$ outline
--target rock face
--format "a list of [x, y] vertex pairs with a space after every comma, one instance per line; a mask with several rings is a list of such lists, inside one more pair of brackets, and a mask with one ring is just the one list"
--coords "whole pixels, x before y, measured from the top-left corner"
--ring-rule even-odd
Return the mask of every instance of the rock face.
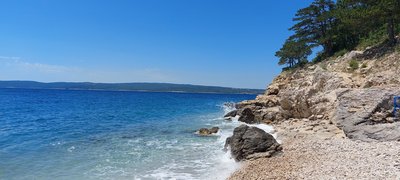
[[[391, 141], [400, 140], [400, 131], [397, 119], [391, 116], [393, 105], [388, 101], [395, 95], [400, 95], [400, 80], [397, 75], [400, 74], [400, 52], [390, 52], [386, 54], [375, 55], [369, 51], [352, 51], [342, 56], [312, 65], [306, 65], [305, 67], [283, 72], [278, 76], [274, 80], [268, 87], [266, 91], [263, 95], [259, 95], [255, 100], [244, 101], [236, 104], [237, 113], [240, 117], [239, 120], [248, 123], [261, 123], [274, 124], [278, 125], [291, 119], [310, 119], [315, 125], [324, 121], [328, 121], [344, 131], [349, 138], [367, 141]], [[360, 64], [360, 68], [355, 70], [349, 69], [349, 62], [355, 58]]]
[[270, 157], [275, 153], [282, 150], [281, 146], [276, 141], [273, 136], [260, 129], [256, 127], [250, 127], [246, 125], [242, 125], [234, 129], [233, 136], [227, 138], [226, 142], [225, 147], [229, 147], [232, 155], [236, 161], [242, 161], [242, 160], [258, 158], [263, 157]]
[[241, 111], [239, 119], [239, 121], [244, 122], [250, 124], [256, 123], [255, 119], [255, 115], [253, 113], [252, 109], [248, 108], [246, 108], [242, 111]]
[[212, 127], [211, 129], [203, 128], [202, 128], [198, 131], [199, 135], [204, 136], [212, 135], [213, 134], [218, 133], [219, 129], [218, 127]]
[[392, 113], [393, 109], [393, 97], [400, 94], [400, 90], [397, 88], [370, 88], [366, 89], [357, 89], [343, 92], [339, 97], [339, 98], [335, 113], [333, 118], [336, 119], [338, 127], [342, 128], [347, 137], [364, 141], [372, 141], [376, 140], [381, 141], [396, 141], [400, 140], [400, 122], [393, 120], [396, 120]]

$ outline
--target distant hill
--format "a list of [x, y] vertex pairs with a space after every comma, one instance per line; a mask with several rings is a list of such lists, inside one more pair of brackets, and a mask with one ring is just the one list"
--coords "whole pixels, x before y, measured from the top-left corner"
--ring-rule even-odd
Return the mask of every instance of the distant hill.
[[121, 91], [135, 91], [158, 92], [177, 92], [200, 93], [212, 93], [235, 94], [263, 94], [265, 90], [257, 89], [248, 89], [234, 88], [211, 86], [194, 85], [184, 84], [158, 83], [102, 83], [80, 82], [60, 82], [46, 83], [31, 81], [0, 81], [0, 88], [18, 88], [41, 89], [56, 89], [79, 90], [98, 90]]

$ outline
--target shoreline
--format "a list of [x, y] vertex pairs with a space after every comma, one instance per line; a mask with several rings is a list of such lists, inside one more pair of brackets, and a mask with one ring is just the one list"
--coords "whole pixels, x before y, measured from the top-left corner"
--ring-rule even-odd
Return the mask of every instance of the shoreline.
[[[278, 75], [267, 88], [265, 94], [257, 96], [256, 99], [241, 102], [236, 105], [238, 115], [244, 115], [246, 121], [254, 123], [263, 123], [271, 125], [276, 129], [283, 148], [283, 152], [273, 157], [244, 162], [242, 167], [231, 175], [229, 179], [358, 179], [400, 179], [400, 123], [398, 114], [393, 113], [394, 103], [393, 97], [398, 96], [400, 92], [397, 87], [400, 83], [393, 74], [398, 74], [398, 61], [400, 57], [400, 52], [385, 53], [380, 56], [371, 56], [371, 52], [366, 51], [352, 51], [340, 56], [314, 64], [308, 64], [303, 67], [285, 71]], [[363, 63], [363, 67], [352, 70], [348, 65], [355, 60]]]
[[[397, 179], [400, 175], [400, 154], [397, 152], [400, 147], [400, 142], [393, 141], [379, 142], [371, 142], [357, 141], [346, 138], [342, 130], [335, 130], [333, 126], [324, 126], [318, 130], [314, 130], [307, 128], [307, 124], [294, 119], [289, 122], [285, 122], [273, 127], [277, 130], [279, 140], [282, 140], [283, 152], [270, 158], [263, 158], [242, 162], [240, 167], [230, 175], [229, 180], [276, 179], [370, 179], [371, 177], [379, 179]], [[333, 130], [328, 133], [324, 127]]]

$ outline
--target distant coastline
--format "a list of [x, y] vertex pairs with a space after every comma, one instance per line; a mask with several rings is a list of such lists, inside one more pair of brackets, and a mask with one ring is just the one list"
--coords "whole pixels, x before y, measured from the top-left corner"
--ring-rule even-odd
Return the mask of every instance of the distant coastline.
[[74, 90], [104, 91], [121, 91], [144, 92], [159, 92], [182, 93], [194, 93], [217, 94], [263, 94], [265, 90], [261, 89], [254, 89], [234, 88], [214, 86], [193, 85], [189, 84], [158, 83], [103, 83], [81, 82], [52, 82], [48, 83], [33, 81], [0, 81], [0, 88], [11, 89], [33, 89]]

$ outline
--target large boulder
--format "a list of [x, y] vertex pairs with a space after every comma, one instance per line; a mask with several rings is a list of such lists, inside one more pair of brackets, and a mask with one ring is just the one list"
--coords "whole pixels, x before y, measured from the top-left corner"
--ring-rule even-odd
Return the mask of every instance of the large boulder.
[[226, 139], [225, 147], [227, 148], [229, 147], [232, 155], [236, 161], [240, 161], [254, 158], [265, 157], [270, 157], [275, 153], [282, 150], [280, 144], [275, 140], [273, 136], [260, 129], [256, 127], [251, 127], [246, 125], [242, 125], [234, 129], [233, 136]]
[[253, 113], [252, 109], [250, 108], [246, 108], [241, 111], [240, 116], [238, 120], [242, 122], [244, 122], [250, 124], [256, 123], [255, 116]]
[[338, 99], [337, 104], [333, 118], [336, 122], [335, 124], [342, 129], [348, 138], [364, 141], [400, 141], [400, 122], [394, 122], [395, 119], [391, 113], [393, 109], [393, 97], [400, 94], [400, 90], [396, 87], [391, 88], [378, 88], [356, 89], [348, 89], [338, 93]]

